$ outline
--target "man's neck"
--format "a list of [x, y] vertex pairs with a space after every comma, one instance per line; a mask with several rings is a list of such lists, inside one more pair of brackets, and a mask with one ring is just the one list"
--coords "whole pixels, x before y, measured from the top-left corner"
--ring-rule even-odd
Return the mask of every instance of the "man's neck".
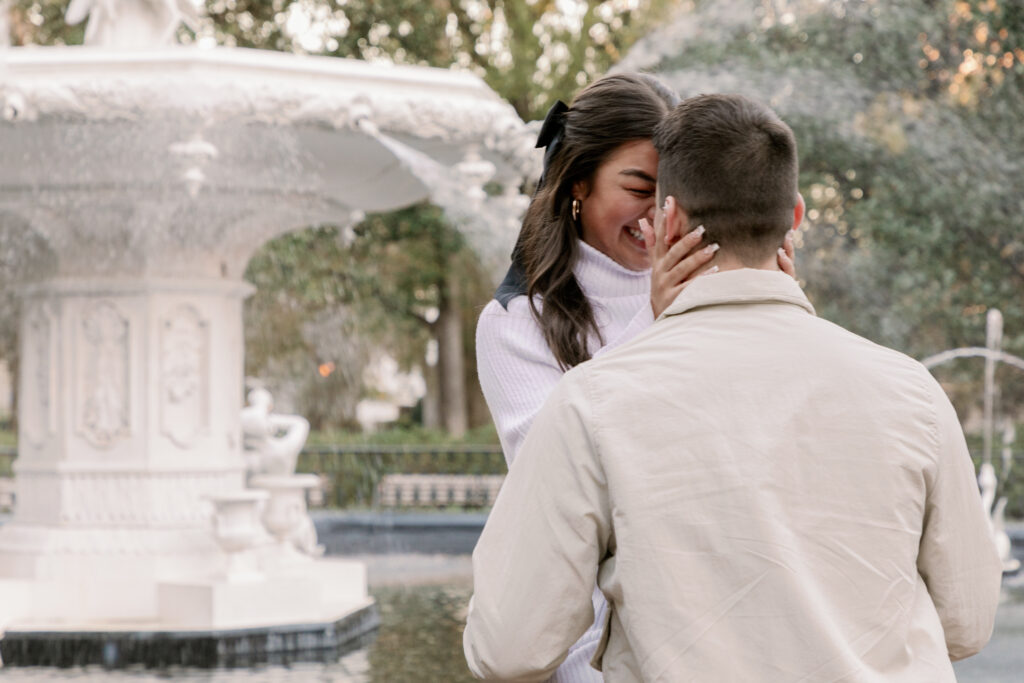
[[719, 272], [723, 272], [731, 270], [737, 270], [745, 268], [781, 272], [777, 257], [773, 254], [763, 262], [755, 265], [750, 265], [746, 264], [736, 257], [723, 249], [716, 254], [714, 259], [701, 269], [697, 274], [702, 274], [711, 268], [717, 266]]

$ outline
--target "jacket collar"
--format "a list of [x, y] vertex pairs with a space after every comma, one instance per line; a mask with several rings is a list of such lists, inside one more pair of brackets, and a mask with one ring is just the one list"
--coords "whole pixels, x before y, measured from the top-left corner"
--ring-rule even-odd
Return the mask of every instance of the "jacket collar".
[[769, 303], [788, 303], [802, 308], [814, 316], [815, 310], [799, 285], [794, 279], [782, 272], [746, 268], [701, 276], [689, 283], [658, 319], [681, 314], [702, 307], [730, 304]]

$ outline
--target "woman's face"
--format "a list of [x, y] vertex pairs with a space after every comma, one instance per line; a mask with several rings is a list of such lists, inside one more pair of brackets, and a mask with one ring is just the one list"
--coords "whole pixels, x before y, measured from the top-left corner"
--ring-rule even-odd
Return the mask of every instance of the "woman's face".
[[650, 140], [640, 140], [623, 144], [597, 169], [590, 185], [579, 183], [573, 188], [573, 197], [581, 200], [580, 216], [583, 241], [600, 251], [628, 269], [643, 270], [651, 267], [651, 260], [647, 252], [638, 221], [644, 217], [653, 222], [658, 155]]

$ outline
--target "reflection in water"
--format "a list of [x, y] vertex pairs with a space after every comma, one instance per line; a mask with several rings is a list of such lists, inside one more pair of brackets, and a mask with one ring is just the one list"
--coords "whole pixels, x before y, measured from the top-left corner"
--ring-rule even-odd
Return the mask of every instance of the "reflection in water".
[[380, 608], [381, 626], [377, 640], [369, 649], [370, 681], [384, 683], [403, 681], [443, 681], [453, 683], [460, 681], [473, 681], [465, 662], [462, 647], [462, 635], [466, 610], [471, 592], [470, 586], [430, 586], [412, 589], [396, 588], [381, 591], [376, 594]]
[[453, 585], [380, 588], [372, 591], [379, 604], [382, 625], [373, 644], [330, 663], [299, 663], [286, 666], [271, 666], [252, 669], [223, 670], [175, 669], [160, 671], [131, 670], [109, 671], [96, 667], [71, 669], [39, 668], [3, 669], [0, 677], [6, 683], [49, 681], [72, 681], [103, 683], [155, 683], [170, 680], [209, 683], [404, 683], [436, 682], [455, 683], [473, 680], [466, 666], [462, 650], [462, 630], [471, 588], [468, 583]]

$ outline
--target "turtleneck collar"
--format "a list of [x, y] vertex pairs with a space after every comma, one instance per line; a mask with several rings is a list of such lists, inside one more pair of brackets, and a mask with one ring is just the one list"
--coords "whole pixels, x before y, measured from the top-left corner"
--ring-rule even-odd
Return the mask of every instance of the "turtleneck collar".
[[649, 294], [651, 270], [635, 271], [628, 269], [580, 239], [577, 260], [573, 272], [585, 295], [589, 298], [616, 298]]

